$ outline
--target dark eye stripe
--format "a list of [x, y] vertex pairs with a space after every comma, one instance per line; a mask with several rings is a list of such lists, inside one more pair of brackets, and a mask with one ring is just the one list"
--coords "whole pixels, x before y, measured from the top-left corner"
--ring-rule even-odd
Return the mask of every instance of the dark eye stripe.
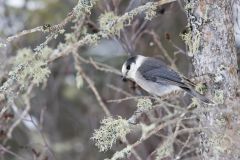
[[130, 69], [130, 65], [127, 65], [126, 69], [127, 68], [128, 71]]

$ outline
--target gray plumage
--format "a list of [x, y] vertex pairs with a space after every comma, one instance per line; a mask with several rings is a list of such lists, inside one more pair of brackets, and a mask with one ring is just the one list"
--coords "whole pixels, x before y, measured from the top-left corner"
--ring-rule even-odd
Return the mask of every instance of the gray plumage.
[[130, 58], [123, 64], [122, 71], [124, 77], [128, 79], [132, 79], [134, 81], [142, 88], [148, 92], [154, 95], [160, 96], [166, 94], [171, 93], [171, 92], [180, 88], [184, 90], [191, 95], [197, 98], [206, 103], [211, 103], [211, 101], [196, 91], [195, 90], [195, 84], [166, 65], [161, 61], [154, 58], [141, 56], [142, 55], [138, 55]]
[[148, 80], [164, 85], [171, 85], [184, 86], [184, 83], [181, 82], [182, 80], [178, 73], [173, 70], [169, 68], [162, 62], [153, 58], [149, 58], [147, 59], [146, 59], [138, 69], [138, 70], [145, 79]]

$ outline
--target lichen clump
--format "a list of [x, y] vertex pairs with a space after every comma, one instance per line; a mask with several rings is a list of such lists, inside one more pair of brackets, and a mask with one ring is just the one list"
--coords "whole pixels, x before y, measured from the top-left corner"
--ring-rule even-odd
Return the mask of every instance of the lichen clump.
[[116, 142], [116, 140], [120, 138], [124, 138], [130, 131], [130, 127], [128, 121], [124, 119], [123, 120], [120, 116], [115, 119], [113, 117], [109, 117], [105, 119], [104, 119], [99, 123], [101, 123], [101, 127], [94, 132], [92, 138], [91, 138], [95, 143], [95, 145], [99, 148], [100, 152], [109, 150]]
[[145, 13], [145, 19], [150, 20], [152, 20], [156, 15], [157, 6], [155, 5], [153, 5], [155, 4], [150, 2], [146, 4], [147, 8], [148, 8]]
[[96, 2], [96, 0], [79, 0], [78, 3], [73, 10], [77, 17], [79, 17], [84, 13], [89, 13], [90, 15], [91, 11], [92, 8]]
[[148, 111], [152, 109], [153, 108], [151, 100], [148, 98], [140, 98], [139, 100], [138, 98], [137, 105], [138, 109], [142, 111]]
[[223, 104], [224, 102], [224, 94], [223, 90], [215, 90], [214, 97], [213, 96], [214, 101], [218, 103], [219, 104]]
[[17, 52], [17, 55], [15, 60], [14, 63], [15, 66], [14, 71], [10, 72], [9, 75], [12, 76], [15, 72], [16, 74], [15, 70], [20, 70], [20, 72], [16, 75], [16, 80], [23, 86], [27, 85], [29, 81], [30, 82], [31, 82], [37, 85], [38, 85], [43, 82], [46, 81], [50, 74], [50, 71], [48, 67], [47, 66], [47, 60], [49, 55], [52, 51], [52, 49], [46, 47], [42, 49], [41, 53], [35, 54], [34, 54], [32, 50], [27, 48], [22, 49]]
[[[122, 21], [119, 20], [119, 17], [112, 12], [108, 12], [106, 13], [101, 15], [99, 19], [99, 24], [102, 31], [103, 32], [103, 37], [108, 37], [110, 35], [120, 35], [120, 30], [123, 29], [124, 26]], [[105, 35], [104, 33], [105, 31], [106, 33]]]
[[181, 34], [180, 36], [185, 42], [188, 47], [188, 56], [192, 57], [194, 55], [199, 51], [200, 41], [201, 36], [200, 32], [197, 32], [193, 35], [190, 31], [189, 33]]
[[198, 83], [195, 87], [196, 91], [197, 91], [201, 94], [202, 94], [206, 93], [207, 89], [207, 86], [206, 85], [202, 83]]
[[113, 155], [111, 159], [108, 158], [106, 159], [103, 160], [114, 160], [125, 159], [129, 157], [130, 154], [131, 156], [131, 151], [132, 147], [131, 146], [127, 146], [127, 147], [123, 149], [120, 151], [118, 151]]

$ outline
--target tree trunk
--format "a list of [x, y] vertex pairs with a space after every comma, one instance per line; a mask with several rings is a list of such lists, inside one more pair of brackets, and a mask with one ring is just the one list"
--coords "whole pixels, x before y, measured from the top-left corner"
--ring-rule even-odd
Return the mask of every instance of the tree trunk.
[[235, 47], [235, 42], [233, 29], [232, 12], [232, 0], [192, 0], [188, 2], [187, 12], [193, 41], [191, 46], [193, 51], [193, 62], [197, 76], [209, 75], [210, 79], [203, 76], [203, 81], [207, 82], [208, 89], [207, 94], [213, 101], [217, 103], [216, 105], [200, 106], [199, 112], [200, 118], [200, 125], [204, 128], [200, 136], [201, 147], [200, 148], [202, 159], [210, 160], [227, 160], [240, 159], [240, 101], [237, 95], [238, 80], [237, 69], [237, 59]]

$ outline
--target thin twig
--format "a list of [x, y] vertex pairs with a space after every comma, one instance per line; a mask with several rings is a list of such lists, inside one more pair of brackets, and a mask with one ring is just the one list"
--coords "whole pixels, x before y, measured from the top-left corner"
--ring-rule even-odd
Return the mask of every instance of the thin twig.
[[31, 121], [32, 123], [39, 132], [42, 138], [43, 142], [45, 146], [49, 151], [55, 160], [57, 160], [57, 158], [55, 154], [53, 149], [52, 149], [48, 143], [48, 142], [43, 132], [42, 133], [42, 129], [39, 127], [40, 126], [36, 124], [32, 118], [32, 116], [29, 117], [31, 117]]
[[188, 144], [192, 136], [192, 135], [193, 134], [189, 133], [188, 137], [184, 144], [181, 148], [176, 157], [180, 157], [182, 153]]
[[42, 26], [38, 26], [38, 27], [32, 29], [26, 30], [24, 30], [14, 35], [7, 38], [6, 40], [8, 43], [20, 37], [31, 33], [40, 32], [44, 32], [44, 30]]
[[127, 92], [122, 89], [110, 84], [107, 84], [107, 88], [108, 87], [115, 91], [123, 94], [127, 96], [133, 96], [133, 95]]
[[31, 84], [28, 88], [28, 89], [25, 96], [24, 101], [26, 105], [25, 109], [24, 110], [21, 114], [19, 118], [12, 124], [7, 133], [8, 140], [10, 138], [11, 138], [13, 130], [17, 127], [27, 114], [29, 111], [31, 107], [30, 100], [30, 95], [32, 90], [34, 86], [34, 84]]
[[20, 160], [25, 160], [27, 159], [17, 154], [12, 151], [11, 151], [3, 146], [1, 144], [0, 146], [0, 151], [3, 152], [9, 153], [9, 154], [14, 156], [15, 157]]
[[86, 75], [81, 66], [80, 57], [77, 53], [78, 52], [74, 52], [73, 55], [75, 62], [75, 67], [77, 71], [83, 78], [88, 84], [90, 88], [93, 92], [99, 104], [102, 108], [106, 115], [109, 116], [111, 115], [107, 107], [104, 103], [94, 84], [94, 82]]
[[171, 65], [172, 67], [173, 68], [177, 70], [177, 65], [176, 67], [175, 60], [171, 57], [170, 57], [168, 52], [167, 51], [163, 46], [158, 35], [153, 31], [146, 31], [143, 33], [146, 33], [152, 36], [153, 37], [153, 41], [155, 42], [158, 47], [162, 52], [164, 56]]
[[136, 100], [142, 97], [145, 97], [143, 96], [135, 96], [129, 97], [130, 96], [123, 98], [119, 99], [109, 100], [106, 101], [109, 103], [120, 103], [124, 101], [132, 100]]
[[177, 52], [175, 53], [179, 53], [179, 52], [185, 55], [187, 54], [185, 51], [178, 46], [170, 39], [169, 41], [171, 45], [172, 43], [172, 45], [176, 50], [177, 48]]
[[44, 26], [39, 26], [35, 28], [27, 30], [24, 30], [14, 35], [7, 38], [6, 41], [8, 43], [12, 41], [25, 35], [37, 32], [55, 32], [61, 29], [63, 29], [66, 24], [72, 20], [75, 16], [73, 13], [74, 12], [70, 12], [66, 18], [59, 24], [57, 24], [53, 26], [43, 25]]

